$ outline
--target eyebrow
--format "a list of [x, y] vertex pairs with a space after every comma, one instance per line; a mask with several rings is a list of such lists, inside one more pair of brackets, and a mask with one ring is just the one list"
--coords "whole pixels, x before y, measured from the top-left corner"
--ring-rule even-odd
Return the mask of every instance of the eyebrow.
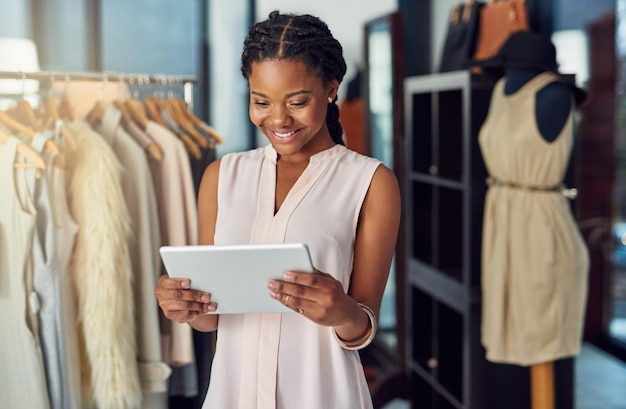
[[[309, 94], [313, 92], [309, 90], [299, 90], [294, 92], [286, 94], [286, 97], [289, 98], [300, 95], [305, 94]], [[261, 92], [255, 91], [251, 91], [251, 94], [256, 95], [260, 97], [267, 98], [267, 97], [268, 96]]]

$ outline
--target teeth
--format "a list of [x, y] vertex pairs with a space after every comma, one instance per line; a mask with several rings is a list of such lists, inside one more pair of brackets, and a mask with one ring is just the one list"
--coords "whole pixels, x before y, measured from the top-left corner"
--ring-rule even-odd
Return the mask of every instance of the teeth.
[[287, 133], [280, 133], [275, 131], [274, 133], [277, 137], [282, 138], [286, 138], [294, 134], [295, 132], [296, 131], [292, 131]]

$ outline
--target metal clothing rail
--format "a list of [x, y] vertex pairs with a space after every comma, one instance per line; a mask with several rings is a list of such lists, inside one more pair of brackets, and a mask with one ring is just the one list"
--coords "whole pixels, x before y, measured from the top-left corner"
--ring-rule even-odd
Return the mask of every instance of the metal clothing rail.
[[195, 76], [187, 75], [158, 74], [138, 73], [126, 73], [113, 71], [91, 72], [45, 71], [28, 72], [24, 71], [0, 71], [0, 79], [10, 79], [18, 81], [34, 80], [47, 83], [60, 82], [82, 81], [115, 82], [121, 82], [130, 85], [140, 85], [183, 86], [184, 99], [190, 109], [193, 109], [193, 88], [197, 80]]
[[0, 78], [6, 79], [25, 80], [36, 80], [44, 82], [67, 81], [78, 80], [82, 81], [121, 82], [126, 82], [130, 84], [176, 85], [180, 84], [193, 83], [197, 81], [195, 76], [187, 75], [156, 74], [138, 73], [106, 72], [78, 72], [56, 71], [39, 71], [35, 72], [15, 71], [0, 71]]

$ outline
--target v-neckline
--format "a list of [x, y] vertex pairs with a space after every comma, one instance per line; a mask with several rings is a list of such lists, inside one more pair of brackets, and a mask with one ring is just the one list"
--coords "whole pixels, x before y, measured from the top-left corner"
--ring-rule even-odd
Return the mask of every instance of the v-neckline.
[[263, 203], [267, 204], [271, 203], [271, 213], [273, 218], [279, 217], [283, 214], [291, 214], [313, 185], [322, 174], [328, 163], [328, 159], [339, 153], [342, 145], [335, 145], [311, 156], [307, 165], [303, 171], [298, 177], [287, 193], [279, 208], [275, 209], [276, 200], [277, 178], [277, 153], [270, 144], [265, 147], [266, 166], [262, 170], [264, 182], [264, 186], [259, 196]]

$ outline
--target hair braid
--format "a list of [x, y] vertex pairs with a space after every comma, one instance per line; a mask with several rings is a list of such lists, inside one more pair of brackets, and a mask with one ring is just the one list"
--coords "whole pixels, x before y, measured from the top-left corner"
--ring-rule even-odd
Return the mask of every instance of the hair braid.
[[[271, 59], [280, 59], [303, 62], [314, 74], [319, 76], [325, 85], [331, 81], [336, 80], [341, 83], [346, 72], [346, 64], [344, 59], [342, 46], [333, 36], [327, 25], [318, 18], [307, 14], [303, 15], [282, 14], [278, 11], [274, 11], [269, 14], [268, 19], [251, 26], [244, 42], [244, 49], [242, 55], [241, 71], [245, 78], [249, 78], [252, 64]], [[339, 108], [334, 101], [327, 106], [326, 123], [333, 141], [339, 144], [343, 144], [342, 136], [343, 132], [339, 119]]]

